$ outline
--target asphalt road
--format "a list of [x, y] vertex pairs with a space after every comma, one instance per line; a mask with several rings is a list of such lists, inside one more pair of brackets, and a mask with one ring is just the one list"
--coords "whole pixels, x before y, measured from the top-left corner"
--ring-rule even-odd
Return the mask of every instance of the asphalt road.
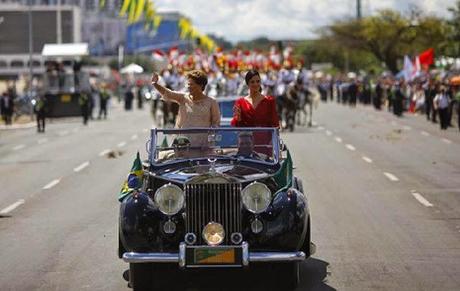
[[[312, 217], [312, 237], [317, 246], [317, 253], [301, 265], [301, 290], [460, 290], [460, 134], [456, 128], [442, 133], [437, 126], [427, 122], [420, 116], [409, 116], [399, 119], [386, 112], [376, 112], [370, 108], [359, 107], [354, 109], [330, 103], [321, 105], [314, 113], [315, 125], [311, 128], [298, 128], [296, 132], [281, 134], [293, 154], [297, 175], [303, 178], [310, 202]], [[117, 258], [117, 235], [118, 203], [116, 197], [137, 151], [145, 158], [145, 145], [152, 122], [148, 109], [125, 112], [118, 107], [111, 111], [108, 121], [94, 121], [85, 127], [78, 118], [56, 121], [49, 125], [45, 134], [37, 134], [34, 129], [0, 131], [0, 290], [130, 290], [121, 276], [128, 266]], [[262, 274], [221, 273], [203, 274], [188, 278], [187, 290], [243, 290], [238, 286], [256, 286], [268, 278]]]

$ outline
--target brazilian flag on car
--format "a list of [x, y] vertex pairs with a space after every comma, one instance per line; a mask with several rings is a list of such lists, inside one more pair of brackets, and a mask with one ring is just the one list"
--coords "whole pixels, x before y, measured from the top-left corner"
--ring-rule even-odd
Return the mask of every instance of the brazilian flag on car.
[[293, 174], [293, 163], [289, 150], [287, 150], [287, 156], [282, 163], [281, 167], [278, 171], [274, 176], [274, 178], [276, 182], [280, 188], [278, 191], [283, 191], [287, 189], [292, 186]]
[[135, 190], [141, 187], [142, 183], [143, 174], [142, 163], [141, 161], [139, 152], [137, 152], [137, 155], [134, 161], [130, 172], [128, 176], [126, 181], [123, 184], [121, 190], [117, 199], [121, 202], [124, 198], [130, 194]]

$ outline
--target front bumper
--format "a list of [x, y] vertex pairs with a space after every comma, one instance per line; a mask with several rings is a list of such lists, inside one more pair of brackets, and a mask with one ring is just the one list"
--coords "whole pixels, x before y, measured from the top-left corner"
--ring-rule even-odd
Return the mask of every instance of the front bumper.
[[[186, 244], [181, 242], [178, 253], [147, 253], [127, 252], [123, 254], [123, 260], [128, 263], [178, 263], [180, 267], [185, 267], [185, 254]], [[247, 243], [243, 242], [242, 246], [243, 252], [243, 266], [248, 266], [250, 262], [283, 262], [304, 261], [306, 257], [305, 253], [301, 251], [291, 252], [249, 252]]]

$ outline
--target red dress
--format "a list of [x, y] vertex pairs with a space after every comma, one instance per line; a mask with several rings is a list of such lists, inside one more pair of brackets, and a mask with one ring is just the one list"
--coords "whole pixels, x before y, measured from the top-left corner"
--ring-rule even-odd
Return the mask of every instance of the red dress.
[[239, 99], [235, 102], [235, 106], [239, 107], [241, 112], [240, 120], [238, 122], [234, 116], [231, 122], [231, 125], [237, 127], [279, 127], [279, 122], [278, 115], [276, 109], [276, 103], [274, 98], [270, 96], [265, 96], [259, 103], [255, 109], [250, 102], [249, 102], [243, 97]]
[[[241, 113], [239, 122], [234, 116], [231, 122], [231, 125], [237, 127], [272, 127], [279, 128], [279, 121], [276, 109], [276, 102], [274, 98], [270, 96], [265, 96], [259, 103], [255, 109], [243, 96], [235, 102], [235, 106], [239, 107]], [[270, 132], [256, 132], [254, 135], [254, 151], [273, 157], [273, 149], [271, 141], [272, 138]]]

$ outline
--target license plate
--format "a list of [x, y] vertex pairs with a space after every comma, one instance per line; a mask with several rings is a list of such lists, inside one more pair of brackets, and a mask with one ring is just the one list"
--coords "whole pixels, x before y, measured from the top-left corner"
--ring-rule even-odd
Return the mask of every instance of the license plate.
[[190, 267], [197, 266], [242, 266], [242, 251], [241, 247], [190, 247], [186, 249], [186, 265]]
[[63, 103], [67, 103], [71, 102], [71, 95], [61, 95], [61, 102]]

